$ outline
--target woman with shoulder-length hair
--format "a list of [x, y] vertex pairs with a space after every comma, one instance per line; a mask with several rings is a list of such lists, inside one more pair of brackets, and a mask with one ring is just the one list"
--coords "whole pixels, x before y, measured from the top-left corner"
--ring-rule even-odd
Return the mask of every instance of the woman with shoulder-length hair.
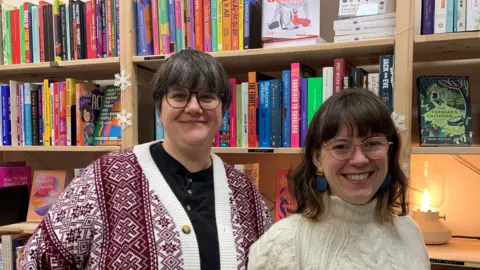
[[388, 109], [382, 100], [367, 90], [359, 89], [349, 89], [336, 94], [327, 100], [316, 113], [307, 132], [303, 161], [291, 176], [294, 183], [294, 195], [298, 207], [293, 215], [278, 222], [251, 247], [249, 257], [249, 269], [414, 269], [430, 269], [428, 256], [421, 233], [416, 224], [407, 216], [408, 208], [406, 195], [408, 183], [399, 163], [401, 141]]
[[133, 148], [105, 155], [88, 166], [81, 176], [72, 182], [46, 216], [27, 243], [19, 269], [218, 269], [246, 269], [248, 248], [271, 226], [271, 219], [267, 208], [254, 184], [244, 175], [223, 162], [219, 157], [211, 152], [212, 142], [221, 125], [223, 117], [231, 102], [231, 92], [225, 70], [211, 55], [188, 49], [170, 56], [155, 74], [153, 85], [153, 99], [165, 132], [164, 141], [138, 145]]

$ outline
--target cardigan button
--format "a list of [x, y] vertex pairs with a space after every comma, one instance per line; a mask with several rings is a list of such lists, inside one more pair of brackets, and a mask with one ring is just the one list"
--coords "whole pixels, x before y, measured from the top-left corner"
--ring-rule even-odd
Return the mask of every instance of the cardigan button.
[[186, 225], [184, 225], [182, 229], [183, 233], [188, 234], [190, 234], [191, 230], [190, 226]]

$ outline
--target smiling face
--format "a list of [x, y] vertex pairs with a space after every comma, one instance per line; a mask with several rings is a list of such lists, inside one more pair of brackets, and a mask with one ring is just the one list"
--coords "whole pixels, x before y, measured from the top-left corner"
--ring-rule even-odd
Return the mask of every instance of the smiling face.
[[332, 156], [331, 148], [324, 146], [313, 154], [313, 161], [316, 166], [322, 168], [331, 192], [345, 201], [354, 204], [364, 204], [369, 202], [382, 184], [388, 172], [388, 147], [373, 159], [369, 158], [362, 149], [362, 145], [366, 138], [374, 137], [386, 137], [381, 134], [374, 134], [370, 133], [363, 137], [356, 136], [358, 133], [355, 128], [351, 133], [346, 124], [341, 124], [337, 134], [333, 139], [343, 139], [350, 140], [355, 145], [351, 157], [344, 160], [340, 160]]
[[222, 120], [222, 103], [216, 109], [210, 110], [204, 110], [198, 103], [197, 94], [192, 94], [190, 101], [185, 108], [174, 108], [169, 105], [164, 96], [162, 102], [160, 118], [164, 127], [165, 137], [165, 142], [176, 144], [181, 148], [192, 148], [198, 146], [211, 146], [213, 138], [219, 130]]

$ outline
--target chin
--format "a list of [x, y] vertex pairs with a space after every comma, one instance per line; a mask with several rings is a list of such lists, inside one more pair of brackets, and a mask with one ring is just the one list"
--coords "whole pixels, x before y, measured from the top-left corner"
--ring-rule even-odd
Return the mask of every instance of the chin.
[[357, 192], [352, 192], [352, 194], [344, 194], [345, 198], [346, 201], [352, 204], [356, 204], [360, 205], [362, 204], [366, 204], [371, 201], [372, 197], [373, 199], [374, 194], [370, 192], [361, 192], [355, 191]]
[[[199, 136], [189, 135], [191, 136], [186, 136], [183, 138], [183, 142], [187, 145], [192, 146], [199, 146], [205, 144], [206, 141], [208, 141], [206, 138], [206, 136]], [[212, 141], [211, 139], [210, 141]]]

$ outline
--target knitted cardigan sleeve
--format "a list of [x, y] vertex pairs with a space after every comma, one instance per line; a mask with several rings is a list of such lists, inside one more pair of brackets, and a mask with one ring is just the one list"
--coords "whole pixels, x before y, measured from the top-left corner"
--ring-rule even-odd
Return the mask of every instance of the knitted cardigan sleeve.
[[81, 177], [74, 180], [65, 190], [49, 211], [28, 241], [24, 249], [24, 254], [20, 260], [19, 269], [81, 269], [95, 265], [95, 260], [96, 256], [92, 255], [93, 245], [92, 243], [98, 241], [99, 244], [103, 242], [102, 232], [103, 230], [102, 219], [99, 214], [100, 202], [97, 200], [95, 183], [94, 178], [93, 167], [89, 166], [84, 172]]
[[297, 268], [297, 263], [295, 241], [295, 235], [297, 220], [291, 217], [280, 221], [276, 223], [256, 242], [251, 246], [249, 254], [249, 261], [247, 269], [252, 270], [260, 269], [265, 270], [278, 270], [282, 269], [289, 270]]

